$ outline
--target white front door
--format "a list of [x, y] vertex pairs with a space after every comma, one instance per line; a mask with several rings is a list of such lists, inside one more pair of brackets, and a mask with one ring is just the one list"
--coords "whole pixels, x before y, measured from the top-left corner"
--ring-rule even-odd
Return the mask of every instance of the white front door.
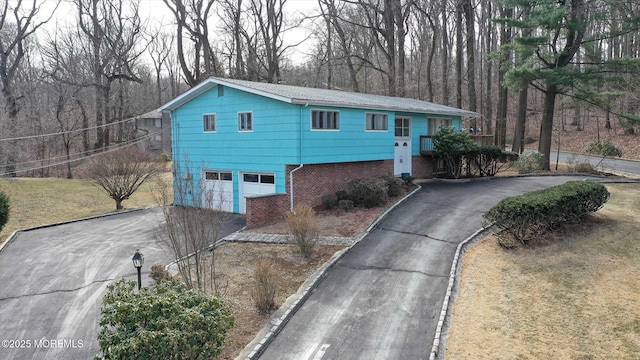
[[270, 194], [275, 194], [275, 177], [273, 173], [268, 174], [256, 173], [243, 173], [241, 179], [239, 213], [246, 213], [246, 196], [256, 196]]
[[394, 174], [399, 175], [406, 173], [411, 174], [412, 151], [411, 153], [412, 146], [411, 141], [411, 117], [396, 117], [395, 122], [394, 157]]

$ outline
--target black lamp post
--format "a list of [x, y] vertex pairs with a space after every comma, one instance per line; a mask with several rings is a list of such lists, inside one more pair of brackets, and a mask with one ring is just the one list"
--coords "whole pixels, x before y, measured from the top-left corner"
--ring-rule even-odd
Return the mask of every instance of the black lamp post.
[[137, 249], [132, 259], [134, 267], [137, 269], [138, 281], [138, 289], [140, 292], [141, 286], [141, 268], [144, 262], [144, 257], [142, 253]]

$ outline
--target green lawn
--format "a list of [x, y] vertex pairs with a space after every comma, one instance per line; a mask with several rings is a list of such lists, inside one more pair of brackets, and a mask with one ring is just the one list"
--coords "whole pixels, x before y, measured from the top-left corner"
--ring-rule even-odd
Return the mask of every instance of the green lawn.
[[[115, 202], [90, 182], [86, 180], [47, 178], [24, 178], [8, 179], [2, 178], [0, 182], [0, 190], [9, 196], [11, 205], [9, 221], [0, 233], [0, 243], [4, 242], [11, 233], [16, 230], [49, 223], [71, 220], [115, 211]], [[130, 199], [123, 202], [125, 209], [138, 208], [157, 205], [152, 192], [153, 182], [144, 184]], [[171, 182], [170, 173], [162, 174], [163, 181]]]

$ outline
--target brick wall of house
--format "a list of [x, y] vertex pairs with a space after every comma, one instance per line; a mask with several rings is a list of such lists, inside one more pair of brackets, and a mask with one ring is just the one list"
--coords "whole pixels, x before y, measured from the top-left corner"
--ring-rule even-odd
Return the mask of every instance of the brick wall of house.
[[[347, 190], [347, 186], [348, 182], [354, 179], [368, 178], [377, 176], [393, 174], [393, 160], [382, 160], [380, 161], [372, 161], [341, 163], [321, 164], [305, 165], [300, 169], [294, 172], [294, 204], [305, 203], [315, 207], [322, 204], [321, 199], [323, 195], [332, 194], [340, 190]], [[287, 174], [298, 166], [287, 166], [286, 172]], [[287, 190], [289, 186], [287, 182]]]
[[246, 197], [246, 225], [249, 227], [256, 227], [276, 222], [284, 218], [289, 208], [289, 194], [274, 194], [269, 195], [250, 197]]
[[433, 160], [431, 157], [419, 156], [412, 156], [412, 173], [411, 175], [415, 178], [433, 178]]
[[[306, 203], [314, 207], [322, 205], [322, 196], [335, 193], [336, 191], [348, 189], [348, 182], [355, 179], [369, 178], [384, 175], [393, 175], [394, 165], [393, 160], [374, 161], [305, 165], [293, 173], [294, 183], [294, 204]], [[254, 227], [260, 226], [278, 221], [285, 217], [290, 208], [289, 181], [289, 173], [299, 166], [290, 164], [286, 168], [286, 194], [269, 195], [247, 198], [246, 208], [247, 212], [247, 227]], [[432, 159], [415, 155], [412, 159], [412, 175], [417, 178], [432, 178]]]

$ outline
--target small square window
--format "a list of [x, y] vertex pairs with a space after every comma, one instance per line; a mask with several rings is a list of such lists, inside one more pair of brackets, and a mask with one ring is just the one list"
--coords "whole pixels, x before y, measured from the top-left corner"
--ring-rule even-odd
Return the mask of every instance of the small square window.
[[216, 118], [215, 114], [204, 114], [203, 117], [203, 127], [205, 132], [215, 132], [216, 130]]
[[239, 113], [238, 114], [238, 127], [239, 131], [252, 131], [253, 127], [252, 112], [241, 112]]

